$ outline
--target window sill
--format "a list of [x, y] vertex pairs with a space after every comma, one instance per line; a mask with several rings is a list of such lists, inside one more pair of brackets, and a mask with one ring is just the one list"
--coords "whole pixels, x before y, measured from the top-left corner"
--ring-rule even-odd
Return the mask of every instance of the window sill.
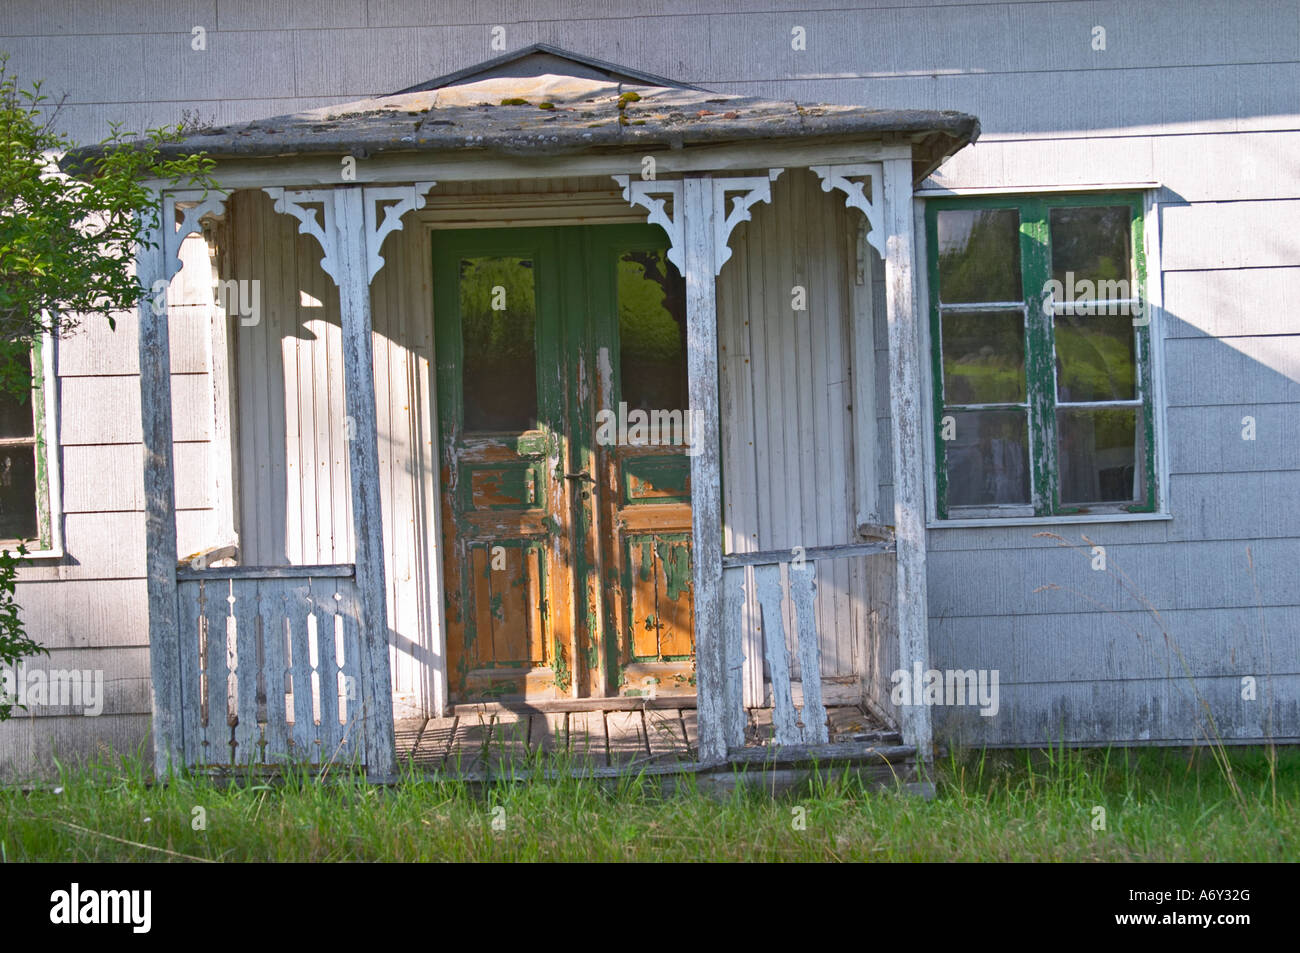
[[926, 529], [948, 529], [972, 527], [982, 528], [1016, 526], [1031, 526], [1046, 527], [1054, 525], [1164, 521], [1173, 520], [1173, 515], [1167, 512], [1155, 512], [1151, 513], [1120, 513], [1035, 517], [976, 518], [963, 520], [927, 520]]
[[[66, 554], [62, 548], [55, 548], [30, 551], [20, 557], [24, 560], [41, 559], [58, 559], [63, 558]], [[19, 558], [20, 554], [15, 550], [4, 548], [0, 548], [0, 551]]]

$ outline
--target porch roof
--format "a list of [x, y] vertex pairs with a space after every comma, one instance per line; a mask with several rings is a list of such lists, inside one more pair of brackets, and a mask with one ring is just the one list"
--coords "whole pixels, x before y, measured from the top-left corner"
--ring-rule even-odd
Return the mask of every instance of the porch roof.
[[[820, 104], [727, 95], [696, 89], [635, 84], [609, 78], [550, 74], [528, 76], [498, 76], [432, 89], [419, 89], [250, 122], [200, 130], [161, 147], [164, 155], [175, 156], [203, 152], [217, 159], [278, 158], [327, 154], [367, 157], [383, 153], [479, 153], [492, 156], [534, 157], [676, 149], [694, 145], [771, 141], [903, 140], [913, 143], [914, 178], [919, 181], [958, 149], [976, 139], [980, 126], [975, 116], [953, 111], [899, 110]], [[91, 145], [68, 156], [74, 166], [99, 151]]]

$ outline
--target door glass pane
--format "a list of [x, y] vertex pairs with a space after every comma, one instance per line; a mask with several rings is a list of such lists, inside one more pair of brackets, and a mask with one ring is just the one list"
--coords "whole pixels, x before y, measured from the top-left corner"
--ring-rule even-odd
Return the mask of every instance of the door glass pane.
[[1135, 335], [1131, 317], [1123, 315], [1056, 314], [1054, 325], [1058, 399], [1063, 402], [1081, 402], [1137, 399]]
[[1128, 206], [1089, 206], [1085, 207], [1059, 207], [1050, 209], [1050, 235], [1053, 278], [1062, 283], [1065, 301], [1110, 300], [1132, 297], [1130, 289], [1130, 227], [1132, 212]]
[[1137, 408], [1090, 409], [1058, 409], [1058, 463], [1060, 471], [1060, 494], [1062, 503], [1129, 502], [1139, 500], [1145, 481], [1139, 463], [1141, 456], [1138, 448], [1143, 437]]
[[630, 410], [659, 411], [685, 411], [687, 407], [685, 281], [662, 251], [628, 251], [618, 259], [617, 291], [619, 334], [621, 397]]
[[526, 431], [538, 427], [535, 328], [536, 321], [535, 280], [532, 260], [513, 257], [462, 258], [459, 264], [459, 295], [463, 356], [463, 409], [465, 431]]
[[1027, 416], [1025, 410], [998, 410], [994, 411], [947, 411], [955, 420], [950, 440], [945, 441], [948, 480], [946, 501], [950, 507], [1001, 504], [1026, 504], [1030, 502], [1029, 460], [1027, 430]]
[[1022, 301], [1020, 263], [1019, 214], [1017, 209], [940, 210], [937, 217], [939, 283], [940, 300], [945, 303]]
[[944, 312], [942, 316], [942, 342], [945, 404], [1020, 403], [1025, 399], [1025, 368], [1024, 315], [1022, 310], [983, 312]]
[[30, 396], [25, 394], [20, 398], [8, 392], [0, 386], [0, 438], [20, 438], [33, 436], [34, 430], [33, 404]]
[[0, 448], [0, 539], [12, 540], [34, 538], [37, 534], [35, 449], [31, 446], [12, 446]]

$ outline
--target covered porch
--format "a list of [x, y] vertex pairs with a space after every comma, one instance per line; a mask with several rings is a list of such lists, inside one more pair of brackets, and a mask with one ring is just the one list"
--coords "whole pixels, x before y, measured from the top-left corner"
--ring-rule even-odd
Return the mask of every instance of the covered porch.
[[[559, 75], [555, 54], [524, 51], [510, 76], [464, 74], [377, 100], [197, 134], [174, 147], [213, 155], [221, 194], [164, 193], [164, 233], [138, 257], [142, 285], [177, 290], [180, 265], [209, 269], [216, 290], [206, 324], [215, 422], [209, 454], [216, 516], [199, 534], [179, 535], [171, 335], [194, 335], [193, 318], [151, 296], [139, 314], [156, 769], [355, 761], [376, 779], [392, 777], [401, 762], [472, 775], [537, 754], [583, 752], [583, 770], [611, 772], [824, 759], [829, 745], [844, 759], [925, 760], [932, 746], [927, 708], [890, 704], [890, 672], [928, 667], [919, 320], [913, 300], [913, 184], [978, 133], [972, 116], [812, 106], [719, 96], [587, 61]], [[681, 377], [692, 429], [678, 456], [601, 444], [596, 419], [620, 406], [633, 374], [600, 335], [628, 333], [622, 284], [601, 298], [601, 254], [610, 241], [613, 283], [638, 252], [642, 276], [680, 280]], [[529, 294], [537, 404], [512, 431], [516, 394], [474, 426], [469, 325], [468, 273], [493, 255], [536, 284]]]

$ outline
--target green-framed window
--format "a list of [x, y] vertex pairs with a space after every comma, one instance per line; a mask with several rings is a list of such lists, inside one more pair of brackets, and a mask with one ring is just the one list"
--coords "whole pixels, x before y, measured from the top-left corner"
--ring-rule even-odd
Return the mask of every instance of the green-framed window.
[[1157, 509], [1149, 309], [1146, 302], [1141, 195], [1126, 193], [951, 198], [929, 201], [926, 208], [936, 474], [936, 515], [940, 520], [1062, 516], [1153, 512]]
[[54, 463], [49, 452], [48, 439], [51, 429], [49, 417], [52, 362], [48, 358], [53, 345], [47, 337], [37, 341], [28, 352], [12, 345], [0, 350], [0, 361], [21, 361], [21, 369], [5, 370], [0, 376], [5, 382], [28, 373], [27, 361], [30, 356], [31, 392], [15, 393], [9, 386], [0, 386], [0, 549], [12, 549], [25, 542], [29, 551], [37, 554], [53, 552], [59, 547], [55, 491], [52, 471]]

